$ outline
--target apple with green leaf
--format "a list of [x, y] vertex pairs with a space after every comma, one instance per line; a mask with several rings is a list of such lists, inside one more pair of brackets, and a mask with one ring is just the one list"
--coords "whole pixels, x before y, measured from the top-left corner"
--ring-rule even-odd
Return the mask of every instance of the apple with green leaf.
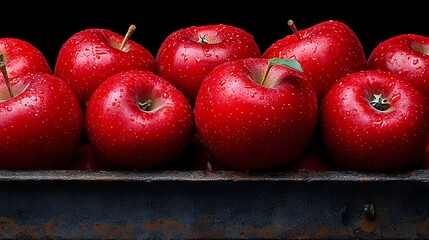
[[245, 170], [273, 168], [283, 166], [297, 159], [311, 139], [317, 123], [318, 115], [318, 105], [316, 93], [307, 76], [303, 73], [299, 62], [293, 59], [245, 58], [224, 63], [214, 68], [206, 77], [201, 86], [196, 99], [194, 111], [196, 127], [202, 142], [211, 156], [227, 168]]
[[350, 73], [366, 69], [366, 58], [362, 43], [354, 31], [347, 25], [341, 21], [333, 20], [327, 20], [308, 27], [301, 30], [297, 29], [294, 21], [289, 20], [288, 23], [294, 33], [287, 35], [273, 43], [263, 52], [262, 56], [268, 58], [292, 58], [299, 61], [303, 69], [313, 85], [318, 97], [319, 104], [322, 99], [331, 86], [340, 78]]

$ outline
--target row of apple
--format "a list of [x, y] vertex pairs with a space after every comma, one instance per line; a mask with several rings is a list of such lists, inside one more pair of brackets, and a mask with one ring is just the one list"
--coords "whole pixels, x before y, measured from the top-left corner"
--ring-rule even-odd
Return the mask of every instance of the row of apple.
[[407, 33], [379, 43], [367, 60], [362, 44], [352, 29], [340, 21], [328, 20], [302, 30], [296, 29], [293, 21], [289, 21], [292, 33], [279, 40], [262, 52], [252, 35], [240, 28], [224, 24], [187, 27], [176, 31], [164, 39], [155, 57], [137, 41], [130, 39], [135, 28], [132, 24], [125, 36], [107, 29], [91, 28], [75, 33], [61, 46], [53, 72], [40, 51], [26, 41], [12, 38], [0, 38], [0, 65], [2, 72], [0, 87], [0, 134], [4, 136], [0, 149], [0, 169], [96, 169], [147, 170], [167, 167], [177, 169], [185, 165], [193, 169], [221, 169], [254, 170], [266, 169], [321, 170], [341, 169], [354, 170], [388, 170], [407, 169], [425, 166], [429, 156], [426, 152], [429, 114], [429, 72], [427, 68], [429, 39], [424, 36]]

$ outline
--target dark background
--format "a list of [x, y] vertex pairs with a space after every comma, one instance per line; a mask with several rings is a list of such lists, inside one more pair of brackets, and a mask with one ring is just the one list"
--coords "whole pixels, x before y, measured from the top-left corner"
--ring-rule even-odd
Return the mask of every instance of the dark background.
[[21, 2], [6, 2], [2, 8], [2, 14], [0, 18], [0, 37], [18, 37], [31, 43], [44, 53], [53, 70], [58, 51], [62, 45], [72, 34], [87, 28], [106, 28], [122, 34], [126, 32], [130, 24], [135, 24], [137, 28], [131, 39], [140, 43], [153, 53], [154, 58], [163, 39], [175, 30], [193, 25], [216, 24], [221, 23], [233, 25], [242, 28], [252, 34], [259, 45], [262, 52], [273, 42], [291, 32], [286, 22], [290, 19], [294, 20], [298, 28], [305, 28], [323, 21], [332, 19], [344, 22], [356, 33], [363, 45], [367, 56], [378, 43], [390, 37], [405, 33], [414, 33], [429, 36], [428, 18], [424, 7], [416, 4], [412, 5], [402, 1], [398, 4], [377, 2], [378, 9], [374, 6], [375, 2], [349, 1], [332, 4], [328, 1], [320, 2], [289, 1], [275, 2], [264, 1], [254, 4], [250, 2], [237, 2], [207, 1], [191, 2], [183, 1], [169, 2], [159, 1], [155, 2], [143, 1], [134, 3], [128, 2], [84, 2], [58, 1], [53, 3], [45, 4], [39, 2], [32, 4]]

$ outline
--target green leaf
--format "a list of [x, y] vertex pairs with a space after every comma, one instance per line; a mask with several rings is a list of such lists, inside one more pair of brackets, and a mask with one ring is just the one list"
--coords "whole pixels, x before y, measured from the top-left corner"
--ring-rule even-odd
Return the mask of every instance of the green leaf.
[[269, 64], [274, 65], [274, 64], [279, 65], [281, 65], [289, 68], [300, 72], [304, 72], [299, 62], [295, 59], [274, 58], [272, 58], [270, 59], [269, 60]]

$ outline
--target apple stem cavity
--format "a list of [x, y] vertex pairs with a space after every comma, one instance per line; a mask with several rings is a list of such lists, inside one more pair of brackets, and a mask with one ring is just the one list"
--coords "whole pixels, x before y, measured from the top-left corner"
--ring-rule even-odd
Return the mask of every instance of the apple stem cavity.
[[150, 99], [145, 100], [144, 102], [140, 102], [139, 100], [138, 104], [139, 108], [144, 111], [150, 111], [150, 106], [151, 108], [152, 100]]
[[373, 94], [373, 97], [371, 101], [370, 102], [371, 106], [376, 109], [380, 111], [384, 111], [387, 110], [390, 104], [388, 101], [389, 100], [381, 95], [383, 94]]
[[261, 85], [264, 85], [266, 79], [270, 69], [275, 65], [279, 65], [284, 66], [297, 71], [302, 72], [303, 72], [303, 70], [299, 62], [295, 59], [274, 58], [273, 58], [272, 58], [268, 60], [268, 64], [264, 71], [262, 78]]
[[201, 35], [198, 42], [204, 44], [208, 44], [208, 41], [206, 39], [206, 35], [203, 35], [202, 37]]
[[301, 39], [300, 35], [293, 20], [288, 20], [287, 25], [288, 23], [288, 25], [291, 29], [299, 41]]
[[121, 43], [120, 48], [119, 46], [119, 50], [122, 50], [124, 47], [126, 43], [134, 31], [135, 31], [136, 27], [134, 24], [131, 24], [124, 38]]
[[11, 99], [12, 97], [13, 99], [14, 95], [13, 92], [11, 88], [10, 82], [8, 76], [6, 68], [6, 64], [4, 63], [4, 59], [3, 54], [0, 54], [0, 68], [4, 77], [5, 82]]

